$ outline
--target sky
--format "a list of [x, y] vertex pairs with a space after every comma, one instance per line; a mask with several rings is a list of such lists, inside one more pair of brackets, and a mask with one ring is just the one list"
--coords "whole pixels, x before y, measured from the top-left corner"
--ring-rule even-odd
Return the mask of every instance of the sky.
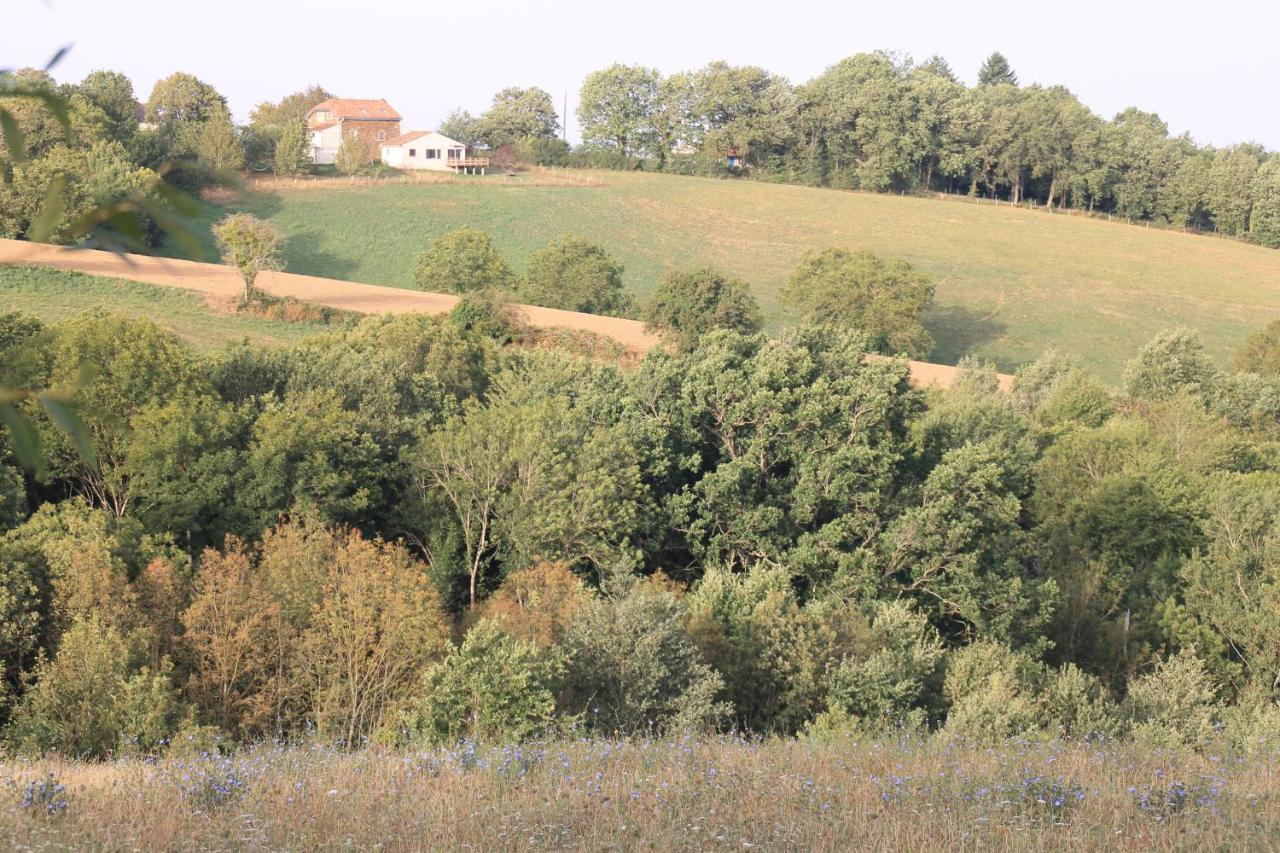
[[934, 53], [944, 56], [963, 81], [973, 83], [982, 60], [995, 49], [1007, 55], [1022, 83], [1063, 84], [1096, 112], [1108, 117], [1131, 105], [1161, 114], [1174, 133], [1189, 132], [1198, 142], [1221, 145], [1252, 141], [1280, 150], [1280, 3], [1275, 0], [1162, 0], [1079, 0], [1075, 3], [996, 0], [983, 2], [808, 0], [803, 3], [646, 0], [632, 5], [583, 0], [556, 2], [433, 0], [362, 2], [350, 0], [203, 0], [0, 0], [0, 67], [42, 66], [64, 44], [73, 47], [53, 73], [61, 81], [76, 81], [94, 69], [126, 72], [143, 101], [155, 81], [179, 69], [197, 75], [225, 95], [237, 120], [245, 121], [252, 106], [317, 83], [343, 97], [386, 98], [403, 116], [402, 130], [431, 129], [455, 106], [482, 113], [496, 91], [510, 85], [543, 87], [560, 107], [567, 92], [570, 141], [577, 141], [576, 94], [586, 74], [616, 62], [647, 65], [668, 73], [699, 67], [713, 60], [760, 65], [799, 84], [848, 55], [880, 49], [902, 52], [922, 61]]

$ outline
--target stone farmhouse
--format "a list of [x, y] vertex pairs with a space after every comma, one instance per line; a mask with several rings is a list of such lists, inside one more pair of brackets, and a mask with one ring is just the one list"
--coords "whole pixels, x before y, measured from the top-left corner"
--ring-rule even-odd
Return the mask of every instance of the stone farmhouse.
[[401, 136], [401, 115], [384, 100], [332, 98], [318, 104], [307, 113], [306, 122], [310, 139], [311, 162], [315, 164], [331, 164], [335, 162], [339, 147], [345, 138], [362, 137], [369, 141], [372, 151], [383, 142]]

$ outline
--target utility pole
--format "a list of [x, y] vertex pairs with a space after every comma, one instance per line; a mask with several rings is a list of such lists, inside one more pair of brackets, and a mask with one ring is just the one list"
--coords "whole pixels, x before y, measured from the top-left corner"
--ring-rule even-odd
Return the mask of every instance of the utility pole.
[[564, 90], [563, 97], [562, 120], [562, 132], [563, 140], [567, 146], [567, 90]]

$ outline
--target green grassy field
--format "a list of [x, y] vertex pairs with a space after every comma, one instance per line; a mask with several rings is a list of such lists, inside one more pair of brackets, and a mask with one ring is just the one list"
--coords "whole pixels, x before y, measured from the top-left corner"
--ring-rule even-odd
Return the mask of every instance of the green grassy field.
[[132, 316], [149, 318], [202, 350], [218, 349], [227, 341], [247, 338], [258, 343], [272, 345], [287, 344], [324, 329], [323, 325], [274, 321], [220, 311], [210, 306], [198, 295], [184, 291], [118, 279], [92, 276], [59, 270], [0, 266], [0, 312], [21, 311], [51, 324], [99, 307]]
[[465, 224], [490, 230], [503, 254], [519, 269], [528, 253], [566, 231], [598, 240], [625, 264], [627, 285], [643, 298], [667, 270], [708, 263], [746, 279], [774, 325], [785, 321], [778, 292], [806, 251], [833, 246], [863, 248], [918, 264], [938, 281], [938, 307], [928, 322], [939, 344], [933, 360], [952, 363], [967, 352], [988, 358], [1008, 370], [1052, 347], [1075, 355], [1106, 378], [1117, 379], [1124, 361], [1155, 333], [1180, 324], [1200, 329], [1215, 357], [1225, 362], [1250, 332], [1280, 315], [1280, 252], [1220, 239], [967, 201], [899, 197], [757, 183], [634, 173], [574, 173], [580, 186], [556, 186], [554, 176], [487, 177], [452, 183], [359, 185], [338, 181], [285, 186], [247, 197], [234, 206], [274, 219], [289, 236], [288, 265], [290, 271], [387, 285], [410, 286], [415, 257], [431, 238]]

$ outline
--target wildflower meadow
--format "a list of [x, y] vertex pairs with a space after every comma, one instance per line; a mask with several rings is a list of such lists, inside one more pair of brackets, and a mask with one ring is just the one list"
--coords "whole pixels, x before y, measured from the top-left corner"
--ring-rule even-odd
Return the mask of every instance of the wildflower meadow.
[[1275, 756], [1246, 758], [1080, 742], [1011, 740], [986, 749], [934, 737], [869, 742], [722, 738], [563, 741], [491, 747], [469, 742], [436, 751], [342, 751], [324, 747], [262, 745], [226, 755], [206, 753], [160, 759], [123, 758], [101, 763], [7, 760], [0, 764], [0, 778], [8, 779], [0, 832], [15, 849], [575, 849], [1019, 849], [1263, 849], [1280, 837], [1279, 783]]

